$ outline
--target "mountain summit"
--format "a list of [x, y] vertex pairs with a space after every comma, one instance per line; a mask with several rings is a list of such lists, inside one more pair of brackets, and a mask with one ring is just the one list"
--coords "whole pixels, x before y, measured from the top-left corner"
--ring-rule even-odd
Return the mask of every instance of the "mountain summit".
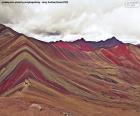
[[54, 42], [43, 42], [26, 36], [13, 31], [7, 27], [0, 26], [0, 96], [0, 110], [1, 116], [7, 115], [8, 116], [32, 116], [35, 114], [38, 116], [108, 116], [139, 116], [140, 100], [140, 48], [134, 45], [130, 44], [126, 44], [121, 42], [114, 37], [111, 38], [105, 41], [94, 42], [86, 41], [82, 38], [73, 42], [66, 42], [62, 41]]
[[122, 42], [117, 39], [115, 38], [117, 37], [114, 37], [110, 38], [104, 41], [103, 40], [98, 42], [90, 42], [93, 47], [97, 49], [102, 48], [109, 48], [113, 47], [117, 45], [123, 44], [123, 42]]

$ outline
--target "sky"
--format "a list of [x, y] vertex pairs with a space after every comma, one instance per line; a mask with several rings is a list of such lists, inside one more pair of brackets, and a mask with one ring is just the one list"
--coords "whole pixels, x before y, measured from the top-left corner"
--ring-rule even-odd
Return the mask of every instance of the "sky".
[[[56, 41], [60, 40], [69, 41], [73, 41], [80, 38], [84, 38], [89, 41], [96, 41], [105, 40], [114, 36], [118, 39], [122, 41], [127, 43], [140, 44], [140, 0], [68, 0], [69, 3], [47, 4], [4, 4], [0, 3], [0, 23], [4, 24], [10, 27], [19, 32], [43, 41]], [[0, 2], [5, 1], [30, 1], [28, 0], [0, 0]], [[37, 0], [40, 1], [65, 1], [63, 0]], [[29, 0], [32, 1], [38, 1], [36, 0]]]

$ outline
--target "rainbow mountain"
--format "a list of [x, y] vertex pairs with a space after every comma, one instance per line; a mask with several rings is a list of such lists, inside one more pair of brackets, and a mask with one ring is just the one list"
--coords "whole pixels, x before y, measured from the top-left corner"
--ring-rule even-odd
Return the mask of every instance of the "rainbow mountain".
[[[43, 42], [25, 35], [17, 32], [6, 26], [1, 24], [0, 27], [0, 110], [2, 116], [22, 116], [26, 115], [31, 116], [133, 116], [140, 116], [140, 50], [139, 46], [127, 43], [122, 42], [113, 37], [105, 41], [94, 42], [90, 41], [86, 41], [82, 38], [72, 42], [59, 41], [55, 42]], [[43, 107], [41, 111], [36, 108], [29, 107], [33, 104], [37, 104]]]

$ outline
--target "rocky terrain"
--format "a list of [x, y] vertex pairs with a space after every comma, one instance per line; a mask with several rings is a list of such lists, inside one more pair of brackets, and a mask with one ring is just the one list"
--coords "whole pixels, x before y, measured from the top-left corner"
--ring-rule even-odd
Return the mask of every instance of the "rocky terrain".
[[94, 42], [90, 41], [86, 41], [82, 38], [72, 42], [59, 41], [55, 42], [43, 42], [12, 30], [12, 29], [1, 24], [0, 27], [0, 116], [140, 116], [140, 47], [132, 44], [127, 44], [120, 41], [113, 37], [105, 41]]

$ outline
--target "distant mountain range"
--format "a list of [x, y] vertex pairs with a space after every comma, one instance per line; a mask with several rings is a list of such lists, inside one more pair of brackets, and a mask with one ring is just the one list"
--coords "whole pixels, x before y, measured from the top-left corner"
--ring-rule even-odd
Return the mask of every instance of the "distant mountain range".
[[[34, 98], [34, 102], [37, 103], [48, 104], [54, 107], [53, 112], [50, 116], [63, 116], [61, 113], [63, 110], [69, 114], [64, 116], [68, 116], [125, 116], [129, 116], [129, 114], [135, 116], [139, 116], [140, 100], [140, 50], [139, 46], [131, 44], [127, 44], [120, 41], [113, 37], [104, 41], [94, 42], [90, 41], [86, 41], [82, 38], [72, 42], [56, 41], [58, 42], [43, 42], [12, 30], [12, 29], [1, 24], [0, 27], [0, 96], [5, 97], [11, 99], [15, 98], [26, 99], [25, 102], [27, 102], [27, 98], [32, 103]], [[38, 116], [45, 116], [45, 114], [38, 114]], [[41, 111], [45, 113], [45, 109]], [[118, 114], [119, 111], [122, 114]], [[2, 110], [0, 107], [0, 111]]]

